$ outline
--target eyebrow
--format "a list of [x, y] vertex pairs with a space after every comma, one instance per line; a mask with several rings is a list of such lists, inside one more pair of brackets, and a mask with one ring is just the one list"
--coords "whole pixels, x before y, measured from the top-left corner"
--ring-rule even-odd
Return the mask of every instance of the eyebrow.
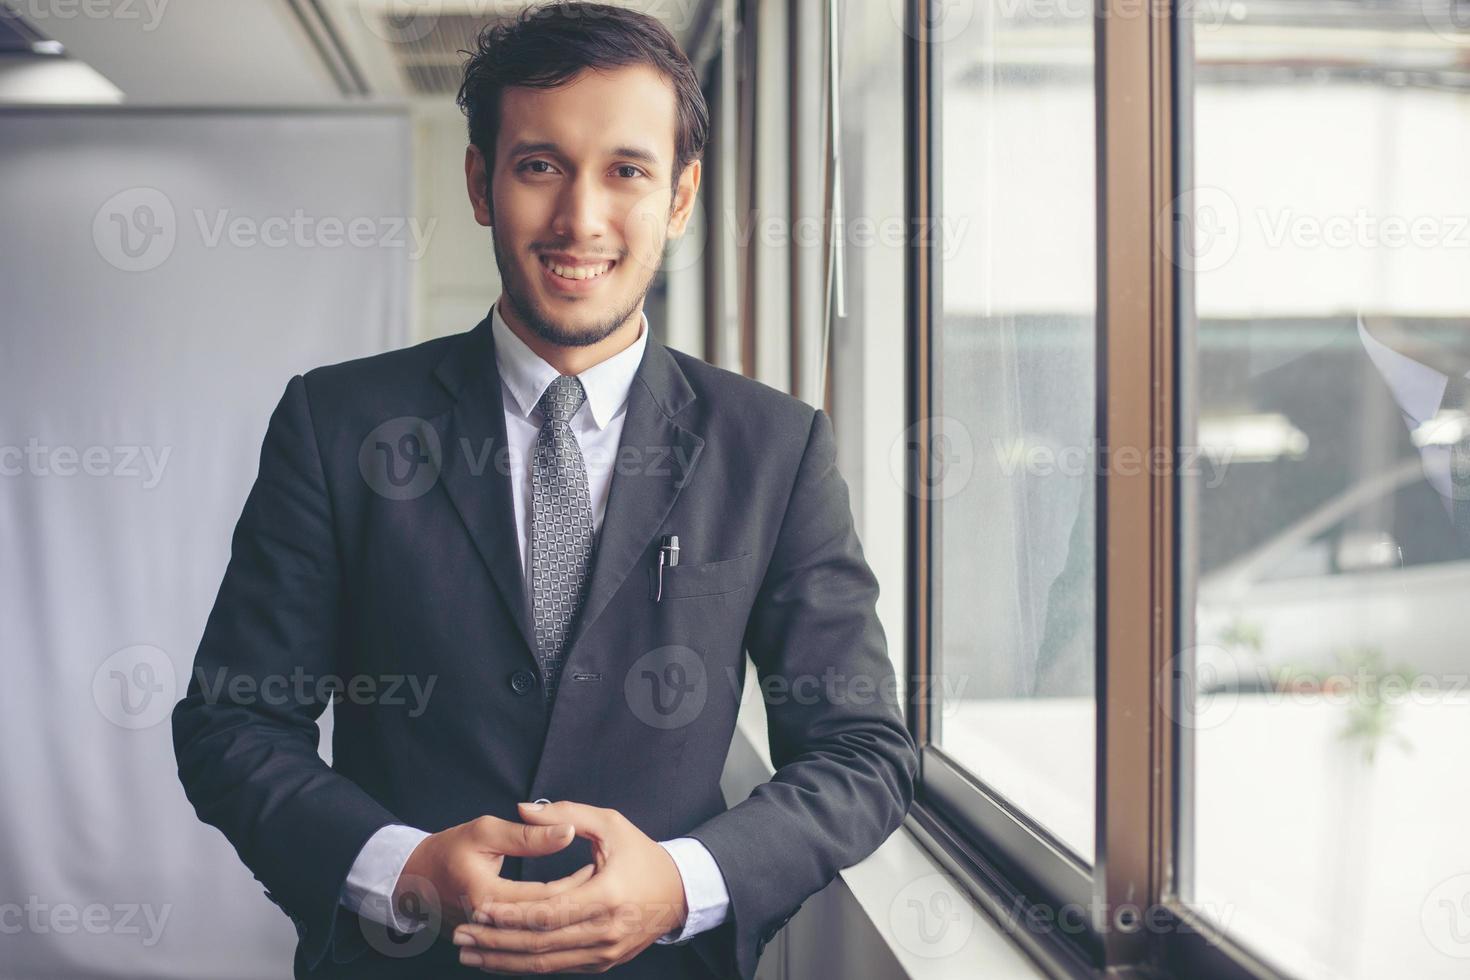
[[[645, 148], [632, 145], [624, 145], [611, 148], [609, 155], [638, 160], [652, 166], [658, 165], [660, 161], [658, 155]], [[509, 156], [514, 157], [529, 153], [552, 153], [564, 156], [557, 144], [549, 141], [533, 142], [523, 140], [516, 143], [510, 148]]]

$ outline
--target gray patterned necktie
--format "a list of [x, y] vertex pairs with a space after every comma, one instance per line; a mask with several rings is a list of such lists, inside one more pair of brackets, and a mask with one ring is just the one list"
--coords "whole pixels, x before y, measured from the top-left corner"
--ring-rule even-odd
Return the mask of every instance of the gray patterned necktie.
[[583, 600], [594, 543], [589, 481], [581, 449], [568, 423], [586, 398], [580, 379], [562, 374], [553, 381], [537, 403], [544, 420], [535, 444], [532, 472], [531, 566], [536, 638], [546, 701], [553, 700], [563, 662], [564, 647]]
[[[1470, 535], [1470, 427], [1462, 425], [1459, 439], [1450, 446], [1453, 517], [1454, 524], [1463, 534]], [[1451, 377], [1448, 383], [1446, 392], [1441, 405], [1442, 409], [1456, 409], [1470, 414], [1470, 380]]]

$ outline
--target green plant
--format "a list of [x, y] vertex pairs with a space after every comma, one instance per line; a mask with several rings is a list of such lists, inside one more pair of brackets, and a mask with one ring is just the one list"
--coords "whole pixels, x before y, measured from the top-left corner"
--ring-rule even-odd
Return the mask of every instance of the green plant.
[[[1334, 669], [1301, 667], [1288, 663], [1261, 666], [1267, 673], [1272, 690], [1281, 693], [1316, 693], [1346, 697], [1349, 707], [1346, 723], [1340, 733], [1342, 740], [1359, 745], [1364, 762], [1371, 765], [1382, 745], [1392, 742], [1406, 751], [1413, 751], [1412, 743], [1395, 727], [1401, 721], [1399, 700], [1386, 697], [1385, 690], [1409, 691], [1414, 675], [1412, 668], [1402, 663], [1386, 668], [1383, 651], [1376, 647], [1364, 646], [1333, 651]], [[1243, 618], [1237, 618], [1220, 630], [1218, 642], [1229, 649], [1247, 652], [1259, 662], [1263, 660], [1264, 640], [1262, 627]]]

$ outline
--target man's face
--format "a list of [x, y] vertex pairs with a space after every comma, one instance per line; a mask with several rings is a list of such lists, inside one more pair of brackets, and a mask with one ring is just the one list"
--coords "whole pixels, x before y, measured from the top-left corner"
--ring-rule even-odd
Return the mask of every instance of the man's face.
[[467, 179], [478, 222], [490, 228], [505, 297], [522, 324], [548, 342], [564, 346], [588, 346], [601, 340], [640, 313], [643, 299], [661, 263], [665, 240], [682, 234], [692, 210], [701, 165], [695, 160], [681, 177], [677, 193], [672, 189], [676, 116], [674, 88], [651, 66], [631, 66], [607, 72], [585, 71], [556, 89], [509, 88], [503, 93], [488, 201], [479, 151], [471, 145], [466, 160]]

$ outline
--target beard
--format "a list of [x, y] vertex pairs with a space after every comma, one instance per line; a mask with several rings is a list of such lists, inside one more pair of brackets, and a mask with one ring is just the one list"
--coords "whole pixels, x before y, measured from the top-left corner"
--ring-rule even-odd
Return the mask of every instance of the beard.
[[[631, 299], [619, 308], [604, 311], [591, 326], [573, 326], [550, 316], [534, 300], [532, 290], [519, 274], [519, 266], [511, 260], [502, 247], [496, 226], [491, 224], [492, 244], [497, 265], [501, 273], [503, 286], [507, 302], [522, 324], [539, 338], [547, 343], [565, 347], [581, 347], [594, 345], [609, 336], [630, 319], [639, 308], [652, 284], [657, 268], [651, 269]], [[539, 257], [531, 259], [539, 264]]]

